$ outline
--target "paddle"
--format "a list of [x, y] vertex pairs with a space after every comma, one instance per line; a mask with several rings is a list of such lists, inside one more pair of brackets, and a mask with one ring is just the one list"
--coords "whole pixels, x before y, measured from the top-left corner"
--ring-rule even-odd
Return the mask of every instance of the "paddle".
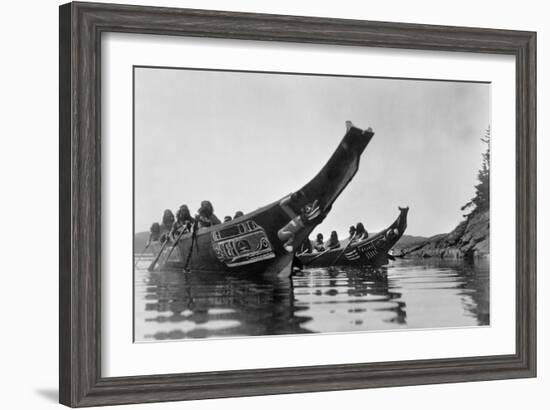
[[356, 235], [356, 233], [354, 233], [350, 240], [344, 249], [340, 252], [332, 263], [331, 266], [336, 264], [336, 263], [344, 252], [347, 250], [352, 243]]
[[157, 264], [158, 261], [164, 250], [164, 249], [168, 243], [168, 238], [166, 238], [166, 239], [158, 253], [156, 257], [148, 268], [147, 270], [150, 272], [153, 272], [156, 264]]
[[196, 237], [196, 235], [198, 228], [198, 219], [195, 219], [195, 222], [193, 226], [193, 230], [190, 248], [184, 268], [184, 272], [188, 270], [188, 265], [189, 265], [193, 250]]
[[320, 257], [332, 249], [328, 248], [316, 255], [312, 258], [306, 263], [304, 264], [307, 265], [309, 264]]
[[172, 253], [174, 249], [178, 243], [180, 239], [186, 231], [185, 229], [182, 229], [178, 236], [175, 240], [173, 245], [168, 254], [166, 258], [166, 260], [168, 260]]
[[136, 267], [141, 258], [145, 252], [149, 247], [151, 243], [149, 242], [144, 248], [137, 259], [136, 260], [134, 264], [134, 268]]

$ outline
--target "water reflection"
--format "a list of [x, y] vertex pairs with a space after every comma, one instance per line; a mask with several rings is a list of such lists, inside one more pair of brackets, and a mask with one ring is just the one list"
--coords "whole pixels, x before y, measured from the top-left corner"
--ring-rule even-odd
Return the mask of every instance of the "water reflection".
[[294, 307], [292, 281], [275, 279], [271, 280], [261, 279], [253, 281], [241, 278], [216, 274], [181, 274], [172, 272], [160, 273], [146, 274], [145, 279], [144, 293], [136, 291], [136, 302], [142, 295], [146, 303], [141, 326], [140, 319], [136, 318], [136, 339], [139, 340], [138, 327], [144, 339], [171, 339], [259, 335], [296, 334], [309, 332], [300, 326], [310, 318], [295, 315], [305, 307]]
[[387, 268], [382, 268], [378, 270], [370, 270], [345, 267], [341, 268], [318, 269], [301, 272], [293, 278], [295, 302], [296, 306], [302, 306], [308, 309], [297, 314], [312, 315], [311, 320], [303, 326], [313, 332], [342, 332], [356, 330], [370, 330], [390, 328], [406, 324], [406, 302], [401, 299], [402, 295], [399, 291], [390, 287], [391, 281]]
[[290, 279], [247, 278], [217, 274], [182, 274], [173, 272], [149, 273], [145, 270], [147, 260], [136, 270], [135, 317], [135, 341], [146, 341], [197, 338], [361, 331], [396, 329], [489, 325], [489, 269], [487, 261], [472, 263], [436, 260], [420, 261], [399, 260], [384, 268], [377, 270], [350, 268], [313, 269], [300, 272]]

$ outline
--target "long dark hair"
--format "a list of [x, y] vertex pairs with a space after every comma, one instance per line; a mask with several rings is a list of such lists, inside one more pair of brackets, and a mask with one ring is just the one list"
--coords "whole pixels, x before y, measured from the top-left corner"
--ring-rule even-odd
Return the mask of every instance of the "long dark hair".
[[166, 209], [163, 214], [162, 221], [162, 223], [164, 226], [171, 227], [174, 222], [175, 218], [173, 213], [170, 209]]
[[339, 245], [339, 241], [338, 236], [336, 231], [332, 231], [329, 239], [328, 246], [331, 247], [336, 247]]
[[198, 211], [200, 215], [202, 215], [206, 217], [211, 217], [209, 216], [213, 215], [214, 211], [213, 207], [210, 201], [206, 200], [201, 201], [201, 205]]
[[185, 205], [181, 205], [177, 213], [177, 219], [180, 221], [192, 220], [188, 206], [184, 204]]
[[362, 235], [360, 234], [366, 233], [366, 229], [365, 229], [363, 224], [360, 222], [356, 224], [356, 234], [358, 235]]

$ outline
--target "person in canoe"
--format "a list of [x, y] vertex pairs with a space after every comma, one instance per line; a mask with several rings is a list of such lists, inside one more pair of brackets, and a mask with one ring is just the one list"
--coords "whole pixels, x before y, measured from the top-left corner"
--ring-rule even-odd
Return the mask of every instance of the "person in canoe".
[[323, 234], [321, 233], [319, 233], [316, 238], [316, 240], [313, 246], [313, 247], [317, 252], [321, 252], [325, 251], [324, 240]]
[[161, 232], [160, 223], [156, 222], [152, 224], [150, 228], [150, 232], [147, 243], [146, 244], [146, 249], [154, 243], [156, 243], [160, 242], [161, 236]]
[[364, 240], [368, 238], [370, 236], [369, 235], [363, 224], [360, 222], [356, 224], [355, 231], [355, 238], [352, 240], [355, 242], [359, 242]]
[[302, 207], [298, 216], [290, 205], [291, 202], [298, 202], [304, 194], [300, 192], [301, 193], [294, 193], [284, 198], [280, 203], [281, 208], [291, 217], [291, 220], [282, 228], [278, 231], [278, 238], [284, 243], [283, 246], [287, 252], [293, 252], [296, 246], [294, 242], [296, 236], [300, 231], [304, 229], [306, 225], [311, 223], [320, 216], [320, 208], [317, 200]]
[[327, 241], [326, 248], [329, 249], [335, 249], [340, 248], [340, 244], [337, 233], [336, 231], [332, 231], [329, 240]]
[[198, 218], [198, 228], [206, 228], [211, 226], [220, 224], [221, 222], [214, 213], [213, 205], [207, 200], [201, 201], [201, 205], [198, 211], [197, 220]]
[[164, 243], [165, 241], [170, 239], [169, 236], [175, 221], [175, 217], [173, 213], [170, 209], [166, 209], [163, 214], [162, 221], [160, 228], [161, 240], [160, 238], [161, 243]]
[[343, 240], [341, 244], [342, 247], [346, 247], [350, 242], [354, 240], [356, 233], [356, 229], [353, 225], [349, 227], [349, 237]]
[[188, 206], [184, 204], [185, 205], [181, 205], [176, 214], [176, 220], [172, 227], [171, 234], [173, 240], [177, 239], [182, 233], [190, 232], [194, 223], [194, 219], [191, 215]]

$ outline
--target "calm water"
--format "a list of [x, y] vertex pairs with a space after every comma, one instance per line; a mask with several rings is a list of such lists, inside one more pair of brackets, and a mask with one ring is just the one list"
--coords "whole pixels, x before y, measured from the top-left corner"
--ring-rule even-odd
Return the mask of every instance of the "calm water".
[[424, 260], [399, 260], [377, 271], [353, 268], [307, 269], [286, 280], [246, 279], [241, 277], [212, 274], [149, 273], [145, 270], [149, 263], [142, 259], [135, 273], [135, 341], [169, 340], [193, 338], [359, 331], [489, 325], [489, 261], [470, 263], [460, 261]]

